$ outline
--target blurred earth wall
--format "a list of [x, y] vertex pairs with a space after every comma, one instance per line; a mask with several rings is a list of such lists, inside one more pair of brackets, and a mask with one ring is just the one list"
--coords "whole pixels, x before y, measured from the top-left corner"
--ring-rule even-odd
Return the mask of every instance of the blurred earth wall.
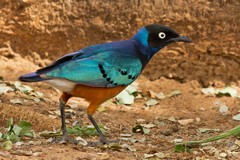
[[[240, 0], [187, 0], [183, 1], [173, 0], [100, 0], [40, 0], [36, 1], [32, 0], [0, 0], [0, 49], [7, 48], [16, 53], [40, 66], [44, 66], [63, 55], [80, 49], [89, 45], [130, 38], [138, 29], [147, 24], [156, 23], [167, 25], [173, 28], [182, 35], [188, 36], [193, 40], [194, 44], [173, 44], [160, 51], [148, 66], [143, 74], [151, 80], [159, 79], [162, 76], [174, 79], [183, 82], [195, 79], [199, 81], [203, 86], [213, 85], [219, 81], [226, 83], [237, 82], [240, 78]], [[1, 50], [0, 55], [10, 59], [14, 58], [14, 54]]]

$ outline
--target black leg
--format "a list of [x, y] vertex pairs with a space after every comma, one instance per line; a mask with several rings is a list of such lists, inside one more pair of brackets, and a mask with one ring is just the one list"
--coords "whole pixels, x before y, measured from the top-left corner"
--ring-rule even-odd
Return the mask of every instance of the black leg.
[[103, 135], [102, 131], [101, 131], [96, 122], [92, 116], [93, 115], [88, 114], [88, 118], [94, 126], [98, 133], [100, 137], [100, 142], [103, 144], [107, 144], [108, 142], [107, 138]]
[[76, 140], [72, 139], [69, 137], [68, 136], [67, 130], [66, 130], [65, 115], [65, 104], [67, 104], [60, 99], [59, 105], [60, 109], [61, 117], [62, 127], [61, 125], [62, 132], [62, 136], [61, 138], [57, 138], [54, 140], [52, 141], [55, 142], [66, 143], [68, 142], [76, 144], [80, 143]]
[[60, 99], [59, 105], [60, 109], [61, 117], [62, 127], [61, 125], [62, 133], [62, 140], [65, 141], [67, 139], [68, 135], [66, 130], [65, 115], [65, 104], [67, 103], [65, 103]]

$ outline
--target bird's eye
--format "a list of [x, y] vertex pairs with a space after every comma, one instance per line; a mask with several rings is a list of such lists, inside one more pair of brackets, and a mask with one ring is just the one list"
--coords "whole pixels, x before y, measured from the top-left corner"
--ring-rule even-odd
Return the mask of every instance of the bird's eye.
[[164, 39], [166, 36], [167, 35], [163, 32], [160, 32], [158, 35], [160, 39]]

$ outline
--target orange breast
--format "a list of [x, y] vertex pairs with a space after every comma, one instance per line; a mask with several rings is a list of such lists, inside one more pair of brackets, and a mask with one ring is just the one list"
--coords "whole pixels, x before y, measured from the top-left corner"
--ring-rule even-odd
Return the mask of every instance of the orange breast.
[[114, 97], [115, 96], [127, 87], [125, 86], [121, 86], [110, 88], [93, 87], [81, 85], [79, 84], [75, 86], [71, 93], [72, 96], [76, 97], [80, 97], [86, 99], [90, 104], [87, 110], [88, 114], [93, 114], [99, 106], [100, 105], [107, 100]]

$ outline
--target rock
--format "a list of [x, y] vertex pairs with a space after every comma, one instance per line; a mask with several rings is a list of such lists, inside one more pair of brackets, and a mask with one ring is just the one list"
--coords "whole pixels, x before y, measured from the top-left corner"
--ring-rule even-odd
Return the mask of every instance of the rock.
[[219, 107], [219, 112], [223, 115], [227, 115], [228, 113], [228, 106], [224, 105], [226, 104], [221, 104]]
[[227, 153], [222, 152], [222, 153], [219, 154], [219, 157], [222, 158], [226, 158], [227, 157]]

